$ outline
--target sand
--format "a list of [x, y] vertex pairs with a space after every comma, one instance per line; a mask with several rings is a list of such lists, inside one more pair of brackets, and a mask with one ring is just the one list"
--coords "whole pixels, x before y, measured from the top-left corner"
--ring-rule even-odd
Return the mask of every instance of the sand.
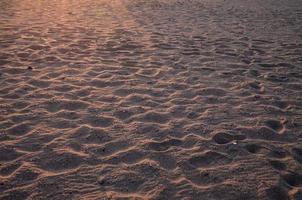
[[0, 199], [24, 200], [57, 199], [126, 199], [245, 200], [264, 199], [277, 200], [302, 200], [302, 19], [302, 0], [68, 0], [0, 0]]

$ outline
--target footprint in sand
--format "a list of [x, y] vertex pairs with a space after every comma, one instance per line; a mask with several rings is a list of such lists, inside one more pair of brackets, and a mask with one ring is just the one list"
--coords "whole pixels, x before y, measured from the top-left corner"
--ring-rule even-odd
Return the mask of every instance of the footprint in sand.
[[246, 136], [244, 135], [232, 135], [228, 133], [224, 132], [219, 132], [215, 134], [212, 138], [217, 144], [227, 144], [233, 142], [231, 141], [236, 141], [245, 140], [246, 138]]
[[278, 160], [269, 160], [269, 162], [274, 169], [279, 170], [285, 170], [286, 168], [286, 164], [285, 163]]
[[292, 151], [292, 155], [295, 160], [302, 165], [302, 148], [293, 148]]
[[282, 123], [281, 122], [277, 120], [269, 119], [270, 120], [266, 120], [265, 123], [266, 126], [278, 132], [281, 132], [282, 131], [284, 127]]
[[282, 175], [283, 180], [290, 186], [293, 187], [301, 187], [302, 185], [302, 175], [294, 172], [288, 172]]

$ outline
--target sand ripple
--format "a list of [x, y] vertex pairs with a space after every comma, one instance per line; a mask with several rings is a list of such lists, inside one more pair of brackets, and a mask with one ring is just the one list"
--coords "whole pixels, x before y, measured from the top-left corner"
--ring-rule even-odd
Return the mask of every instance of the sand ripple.
[[295, 200], [302, 199], [302, 142], [301, 138], [302, 100], [302, 34], [302, 5], [300, 0], [281, 1], [265, 0], [244, 1], [234, 0], [112, 0], [47, 1], [19, 0], [1, 0], [0, 5], [0, 199], [204, 199], [247, 199]]

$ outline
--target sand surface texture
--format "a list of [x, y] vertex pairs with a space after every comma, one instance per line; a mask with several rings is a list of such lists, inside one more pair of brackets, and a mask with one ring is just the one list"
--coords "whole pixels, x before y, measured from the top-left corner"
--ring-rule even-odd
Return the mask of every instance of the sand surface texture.
[[302, 200], [302, 5], [300, 0], [76, 0], [0, 0], [0, 199], [24, 200], [55, 199], [61, 200], [78, 199], [146, 199], [249, 200], [260, 199], [283, 200]]

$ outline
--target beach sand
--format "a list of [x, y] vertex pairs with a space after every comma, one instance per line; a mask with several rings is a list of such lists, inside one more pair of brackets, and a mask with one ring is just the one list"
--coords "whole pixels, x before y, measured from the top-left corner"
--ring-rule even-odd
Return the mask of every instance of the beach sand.
[[78, 199], [147, 199], [170, 200], [179, 199], [192, 200], [253, 200], [257, 199], [280, 200], [302, 200], [302, 0], [69, 0], [0, 0], [0, 199], [24, 200], [55, 199], [61, 200]]

